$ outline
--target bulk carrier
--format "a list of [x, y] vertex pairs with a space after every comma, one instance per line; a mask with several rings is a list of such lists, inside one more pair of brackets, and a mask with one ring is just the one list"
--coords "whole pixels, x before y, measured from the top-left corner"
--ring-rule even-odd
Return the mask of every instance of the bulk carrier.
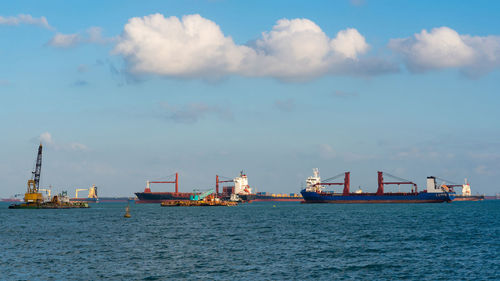
[[[378, 188], [376, 193], [365, 193], [359, 190], [354, 193], [350, 192], [350, 172], [343, 173], [334, 177], [328, 179], [322, 182], [317, 168], [313, 170], [313, 176], [309, 177], [306, 182], [306, 188], [301, 191], [305, 203], [434, 203], [451, 202], [454, 198], [455, 192], [444, 186], [437, 186], [435, 177], [427, 177], [427, 189], [423, 191], [418, 192], [416, 183], [387, 174], [389, 176], [399, 181], [389, 182], [384, 181], [384, 172], [378, 172]], [[384, 192], [384, 186], [389, 184], [403, 185], [412, 185], [411, 192]], [[339, 193], [324, 190], [327, 185], [344, 185], [343, 192]], [[344, 182], [331, 182], [339, 178], [340, 176], [344, 176]]]
[[[175, 173], [175, 180], [165, 181], [146, 181], [146, 187], [143, 192], [139, 192], [135, 193], [138, 199], [134, 202], [139, 203], [162, 203], [163, 201], [182, 200], [190, 200], [190, 196], [195, 195], [192, 193], [184, 193], [178, 192], [179, 178], [178, 173]], [[175, 192], [152, 192], [150, 186], [150, 185], [154, 183], [171, 183], [175, 184]]]

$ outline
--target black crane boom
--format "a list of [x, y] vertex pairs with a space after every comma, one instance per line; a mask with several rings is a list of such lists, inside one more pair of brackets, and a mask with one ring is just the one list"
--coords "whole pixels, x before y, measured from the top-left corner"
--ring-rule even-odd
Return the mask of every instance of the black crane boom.
[[36, 164], [35, 171], [31, 172], [33, 173], [34, 187], [34, 192], [37, 193], [39, 189], [40, 176], [41, 172], [42, 160], [42, 144], [40, 143], [38, 150], [37, 159]]

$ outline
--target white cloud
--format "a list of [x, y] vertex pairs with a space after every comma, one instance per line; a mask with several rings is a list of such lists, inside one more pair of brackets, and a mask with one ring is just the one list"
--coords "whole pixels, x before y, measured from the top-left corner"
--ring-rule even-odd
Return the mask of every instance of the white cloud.
[[35, 18], [28, 14], [21, 14], [17, 16], [6, 17], [0, 16], [0, 25], [4, 25], [17, 26], [23, 24], [33, 25], [37, 25], [48, 29], [52, 29], [52, 28], [48, 23], [47, 19], [45, 17]]
[[447, 27], [433, 28], [429, 33], [426, 29], [410, 38], [396, 39], [392, 39], [389, 43], [390, 48], [401, 55], [409, 69], [414, 72], [421, 72], [434, 69], [453, 68], [459, 68], [470, 75], [481, 74], [489, 71], [500, 66], [500, 36], [489, 36], [483, 37], [458, 34], [455, 30]]
[[80, 35], [76, 34], [68, 34], [56, 33], [54, 36], [47, 44], [54, 47], [63, 48], [67, 48], [76, 46], [81, 40], [81, 39]]
[[319, 151], [320, 157], [322, 157], [324, 159], [332, 159], [336, 157], [337, 155], [336, 151], [329, 145], [327, 144], [320, 144], [319, 147]]
[[361, 74], [394, 71], [394, 67], [387, 67], [382, 61], [371, 61], [367, 72], [364, 68], [365, 60], [359, 60], [359, 56], [365, 53], [369, 47], [364, 38], [356, 29], [350, 28], [339, 32], [335, 38], [331, 39], [313, 22], [307, 19], [283, 19], [278, 21], [271, 31], [262, 33], [262, 37], [256, 40], [250, 45], [237, 45], [230, 36], [225, 36], [217, 24], [198, 15], [187, 15], [180, 19], [174, 16], [166, 18], [160, 13], [139, 18], [133, 18], [126, 24], [113, 53], [122, 55], [126, 59], [131, 72], [138, 74], [144, 73], [175, 77], [206, 78], [219, 77], [227, 75], [238, 75], [254, 77], [271, 77], [287, 80], [303, 80], [313, 78], [330, 73], [341, 74]]
[[69, 143], [63, 143], [55, 142], [52, 136], [49, 132], [43, 132], [38, 138], [41, 143], [45, 146], [50, 147], [56, 150], [80, 151], [88, 150], [87, 146], [83, 144], [75, 142]]
[[54, 144], [54, 142], [50, 133], [48, 132], [43, 132], [39, 137], [40, 142], [44, 145], [49, 145], [49, 146]]
[[102, 29], [99, 27], [89, 27], [85, 32], [81, 33], [68, 34], [56, 33], [53, 38], [50, 39], [47, 43], [47, 45], [58, 48], [68, 48], [75, 47], [79, 45], [88, 43], [93, 44], [105, 44], [113, 41], [113, 38], [104, 38], [102, 35]]
[[343, 30], [338, 32], [336, 37], [331, 42], [331, 46], [334, 51], [342, 55], [347, 58], [353, 59], [357, 59], [358, 54], [363, 54], [369, 49], [369, 45], [366, 43], [365, 39], [356, 29], [352, 28], [347, 28], [349, 29]]
[[166, 118], [175, 122], [180, 123], [195, 123], [200, 120], [210, 115], [215, 115], [221, 119], [226, 120], [232, 120], [233, 116], [232, 112], [227, 109], [221, 107], [209, 105], [204, 103], [192, 103], [181, 106], [174, 106], [163, 102], [162, 107], [164, 112], [163, 115], [166, 115]]

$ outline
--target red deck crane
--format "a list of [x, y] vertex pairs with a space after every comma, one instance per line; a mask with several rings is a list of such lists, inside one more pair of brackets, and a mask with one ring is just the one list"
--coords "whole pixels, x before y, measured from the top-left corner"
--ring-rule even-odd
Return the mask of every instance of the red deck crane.
[[147, 185], [144, 191], [145, 192], [151, 192], [150, 185], [150, 183], [175, 183], [175, 193], [178, 193], [178, 185], [179, 181], [178, 177], [178, 173], [175, 173], [175, 180], [173, 181], [147, 181]]
[[[350, 192], [350, 172], [345, 172], [333, 177], [327, 179], [320, 183], [314, 184], [317, 185], [343, 185], [344, 187], [343, 191], [343, 195], [348, 195]], [[338, 178], [343, 175], [344, 175], [344, 181], [342, 182], [329, 182]]]
[[[227, 178], [229, 180], [221, 180], [219, 179], [219, 175], [216, 175], [216, 194], [218, 197], [219, 193], [219, 184], [222, 183], [234, 182], [234, 180]], [[221, 177], [224, 178], [226, 177]]]
[[[379, 195], [385, 194], [384, 193], [384, 185], [393, 184], [398, 184], [396, 185], [405, 184], [409, 184], [414, 186], [414, 192], [417, 193], [418, 193], [417, 186], [416, 184], [410, 181], [394, 176], [390, 174], [386, 173], [384, 174], [399, 181], [395, 182], [384, 182], [384, 177], [383, 179], [384, 172], [378, 171], [378, 189], [376, 194]], [[413, 193], [413, 188], [412, 191]]]

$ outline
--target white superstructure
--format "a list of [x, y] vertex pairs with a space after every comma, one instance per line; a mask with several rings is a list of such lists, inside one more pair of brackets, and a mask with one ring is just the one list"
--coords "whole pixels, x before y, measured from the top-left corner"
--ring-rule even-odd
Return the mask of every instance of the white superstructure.
[[471, 196], [471, 191], [469, 183], [468, 184], [467, 179], [465, 179], [465, 183], [466, 184], [462, 185], [462, 195], [465, 196]]
[[245, 175], [242, 170], [239, 177], [234, 178], [234, 193], [238, 195], [247, 195], [252, 193], [252, 190], [248, 184], [248, 179], [246, 175]]
[[431, 177], [427, 177], [427, 192], [430, 193], [439, 193], [453, 191], [452, 189], [451, 189], [445, 184], [438, 185], [436, 182], [436, 178], [432, 176]]
[[319, 175], [319, 169], [317, 168], [313, 168], [313, 176], [308, 177], [306, 181], [306, 191], [313, 191], [317, 192], [321, 190], [324, 187], [318, 184], [321, 182], [321, 179]]

